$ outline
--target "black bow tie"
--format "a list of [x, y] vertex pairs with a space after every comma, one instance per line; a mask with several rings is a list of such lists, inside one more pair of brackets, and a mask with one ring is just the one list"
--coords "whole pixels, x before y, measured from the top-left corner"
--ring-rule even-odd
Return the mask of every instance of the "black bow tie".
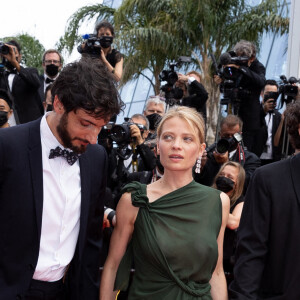
[[45, 81], [46, 83], [47, 84], [52, 83], [56, 80], [52, 79], [51, 79], [47, 77]]
[[49, 159], [52, 159], [58, 157], [64, 157], [67, 161], [69, 165], [73, 165], [77, 160], [79, 156], [79, 155], [74, 152], [71, 152], [65, 149], [61, 149], [58, 145], [55, 149], [52, 149], [50, 150]]

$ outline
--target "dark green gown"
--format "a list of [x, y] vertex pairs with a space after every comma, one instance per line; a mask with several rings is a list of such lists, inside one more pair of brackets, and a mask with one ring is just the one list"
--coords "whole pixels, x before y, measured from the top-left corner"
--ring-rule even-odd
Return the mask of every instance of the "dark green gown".
[[135, 222], [133, 236], [119, 267], [114, 288], [123, 290], [127, 287], [130, 269], [134, 259], [135, 273], [131, 286], [128, 299], [175, 300], [188, 300], [197, 299], [206, 300], [211, 299], [209, 282], [217, 262], [218, 252], [217, 239], [222, 221], [222, 206], [220, 198], [220, 191], [192, 182], [177, 190], [165, 195], [150, 204], [146, 192], [147, 186], [136, 182], [130, 183], [124, 187], [123, 192], [131, 192], [132, 205], [140, 208]]

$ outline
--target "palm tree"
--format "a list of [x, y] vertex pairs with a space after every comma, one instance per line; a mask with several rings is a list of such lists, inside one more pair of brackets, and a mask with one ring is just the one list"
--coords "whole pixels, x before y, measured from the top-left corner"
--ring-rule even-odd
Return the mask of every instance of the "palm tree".
[[207, 108], [208, 133], [212, 134], [215, 130], [218, 115], [219, 99], [219, 89], [214, 83], [212, 77], [212, 63], [210, 54], [214, 54], [218, 58], [222, 52], [231, 49], [236, 42], [242, 39], [253, 41], [259, 46], [263, 32], [272, 32], [276, 34], [283, 34], [288, 31], [289, 19], [282, 16], [287, 14], [287, 6], [284, 0], [266, 0], [257, 5], [251, 6], [244, 0], [124, 0], [117, 10], [100, 4], [81, 8], [71, 16], [66, 35], [61, 40], [61, 45], [71, 50], [78, 41], [78, 29], [81, 23], [91, 18], [106, 19], [113, 23], [118, 34], [117, 39], [118, 45], [125, 55], [125, 66], [122, 80], [123, 84], [141, 75], [145, 76], [145, 70], [150, 70], [154, 79], [147, 77], [158, 94], [160, 86], [159, 73], [171, 60], [176, 59], [181, 55], [193, 55], [195, 69], [200, 69], [203, 75], [203, 83], [209, 93], [209, 98]]

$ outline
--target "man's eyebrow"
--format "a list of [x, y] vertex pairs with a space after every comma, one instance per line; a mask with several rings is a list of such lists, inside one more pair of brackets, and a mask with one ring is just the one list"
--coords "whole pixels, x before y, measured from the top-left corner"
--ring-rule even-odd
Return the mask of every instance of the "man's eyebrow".
[[81, 118], [81, 120], [89, 123], [95, 126], [97, 125], [93, 122], [87, 119], [83, 118]]

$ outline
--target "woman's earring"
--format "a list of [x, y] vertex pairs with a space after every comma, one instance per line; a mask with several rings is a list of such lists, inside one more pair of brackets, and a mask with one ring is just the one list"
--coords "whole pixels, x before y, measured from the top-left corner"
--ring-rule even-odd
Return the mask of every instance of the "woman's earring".
[[196, 164], [195, 173], [199, 174], [200, 173], [201, 165], [201, 156], [197, 159]]

